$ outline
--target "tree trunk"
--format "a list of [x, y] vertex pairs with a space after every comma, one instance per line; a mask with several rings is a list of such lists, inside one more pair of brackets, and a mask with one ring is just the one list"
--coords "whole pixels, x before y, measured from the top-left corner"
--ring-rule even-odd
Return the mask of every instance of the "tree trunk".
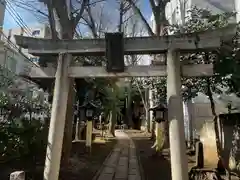
[[144, 121], [145, 131], [149, 133], [150, 133], [150, 114], [149, 110], [150, 106], [149, 97], [149, 88], [145, 88], [145, 96], [144, 98], [145, 104], [144, 108], [145, 112], [145, 117]]
[[186, 103], [188, 115], [188, 134], [189, 132], [188, 136], [188, 140], [190, 144], [189, 143], [189, 147], [193, 147], [193, 128], [194, 130], [193, 125], [193, 113], [192, 115], [193, 111], [193, 108], [192, 99], [191, 99], [186, 102]]
[[131, 94], [132, 88], [132, 84], [130, 81], [130, 84], [128, 88], [128, 91], [127, 95], [128, 93], [127, 102], [127, 121], [129, 122], [127, 122], [129, 127], [132, 127], [133, 126], [132, 117], [132, 98]]
[[30, 109], [29, 114], [30, 121], [32, 121], [32, 111]]
[[[164, 28], [166, 24], [165, 12], [165, 8], [166, 4], [162, 4], [158, 6], [155, 8], [154, 17], [155, 27], [154, 31], [156, 36], [163, 36], [164, 34]], [[167, 135], [167, 131], [165, 128], [165, 122], [161, 122], [159, 125], [155, 125], [156, 127], [156, 132], [160, 132], [162, 133], [158, 133], [158, 137], [156, 137], [155, 142], [156, 145], [158, 140], [158, 142], [159, 142], [161, 138], [161, 147], [157, 147], [156, 150], [156, 152], [158, 152], [162, 150], [166, 142], [165, 143]], [[165, 62], [167, 61], [167, 57], [165, 53], [165, 55], [159, 55], [161, 54], [154, 56], [154, 60], [157, 62]], [[154, 132], [152, 132], [152, 136], [154, 136]], [[160, 130], [157, 129], [160, 128]]]
[[112, 111], [111, 111], [109, 115], [109, 135], [113, 135], [111, 136], [115, 137], [115, 131], [116, 117], [116, 112]]
[[211, 107], [212, 114], [214, 117], [214, 128], [215, 132], [216, 140], [217, 153], [220, 161], [222, 160], [221, 154], [222, 150], [220, 134], [221, 134], [220, 123], [220, 121], [217, 115], [214, 101], [213, 96], [211, 89], [211, 83], [210, 78], [207, 78], [207, 94], [209, 98]]

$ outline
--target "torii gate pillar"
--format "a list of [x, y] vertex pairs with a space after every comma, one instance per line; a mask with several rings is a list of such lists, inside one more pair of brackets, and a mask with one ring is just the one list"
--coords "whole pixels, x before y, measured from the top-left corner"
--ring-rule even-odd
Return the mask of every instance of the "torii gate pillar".
[[183, 109], [181, 93], [181, 78], [180, 61], [180, 57], [178, 52], [173, 50], [169, 50], [167, 58], [167, 94], [168, 110], [169, 132], [170, 150], [171, 158], [171, 162], [172, 180], [187, 180], [188, 178], [187, 161], [185, 141], [184, 132]]
[[55, 79], [54, 93], [52, 105], [51, 116], [49, 131], [48, 138], [48, 142], [46, 156], [44, 174], [44, 179], [47, 180], [57, 180], [59, 176], [60, 165], [62, 150], [63, 139], [65, 126], [65, 119], [67, 110], [68, 92], [69, 94], [70, 84], [70, 79], [68, 76], [68, 68], [73, 55], [70, 54], [64, 54], [60, 55], [59, 54], [58, 64]]

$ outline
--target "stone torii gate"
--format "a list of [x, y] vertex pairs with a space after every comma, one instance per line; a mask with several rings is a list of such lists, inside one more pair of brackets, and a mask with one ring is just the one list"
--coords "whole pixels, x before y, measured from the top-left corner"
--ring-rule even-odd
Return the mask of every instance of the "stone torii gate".
[[180, 66], [180, 53], [186, 53], [194, 51], [199, 51], [212, 50], [220, 47], [222, 39], [235, 35], [235, 25], [220, 29], [190, 34], [174, 35], [159, 37], [144, 37], [124, 38], [124, 54], [154, 54], [167, 53], [167, 66], [132, 66], [126, 67], [124, 72], [116, 73], [107, 73], [104, 67], [90, 67], [75, 65], [73, 66], [69, 64], [73, 56], [103, 56], [105, 53], [105, 39], [60, 40], [38, 39], [29, 37], [15, 36], [17, 44], [23, 48], [27, 48], [29, 53], [37, 56], [46, 55], [51, 55], [66, 54], [63, 58], [58, 60], [58, 66], [56, 70], [48, 67], [41, 69], [33, 67], [26, 75], [32, 78], [55, 78], [54, 96], [53, 100], [47, 150], [44, 176], [45, 180], [57, 180], [59, 172], [65, 121], [65, 115], [67, 106], [69, 78], [100, 77], [138, 77], [161, 76], [167, 76], [167, 95], [168, 107], [169, 133], [171, 160], [172, 180], [188, 180], [188, 175], [187, 160], [184, 133], [183, 111], [181, 93], [181, 76], [213, 76], [213, 66], [209, 64], [189, 65]]

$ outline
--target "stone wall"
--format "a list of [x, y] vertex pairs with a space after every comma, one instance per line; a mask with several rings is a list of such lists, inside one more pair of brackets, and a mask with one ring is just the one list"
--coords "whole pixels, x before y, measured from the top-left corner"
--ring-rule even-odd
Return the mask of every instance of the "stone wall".
[[[222, 147], [221, 156], [222, 156], [224, 161], [223, 160], [224, 165], [229, 167], [229, 168], [237, 173], [239, 173], [240, 159], [240, 137], [239, 139], [240, 131], [240, 114], [233, 114], [230, 116], [220, 116], [221, 127], [220, 138]], [[211, 168], [217, 167], [218, 159], [216, 143], [216, 138], [214, 129], [214, 125], [213, 121], [209, 121], [204, 123], [201, 129], [200, 134], [200, 140], [202, 141], [204, 150], [204, 162], [206, 167], [213, 167]]]
[[[213, 120], [213, 115], [212, 115], [210, 103], [193, 103], [193, 113], [192, 111], [193, 117], [193, 126], [197, 133], [201, 133], [200, 132], [204, 124], [208, 122]], [[217, 104], [217, 103], [215, 104], [216, 108], [216, 112], [217, 114], [226, 113], [227, 111], [227, 109], [221, 104]]]

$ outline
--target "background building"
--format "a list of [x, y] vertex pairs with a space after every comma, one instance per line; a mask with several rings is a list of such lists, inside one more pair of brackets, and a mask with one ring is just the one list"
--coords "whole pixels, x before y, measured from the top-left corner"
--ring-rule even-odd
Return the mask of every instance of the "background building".
[[[0, 0], [0, 31], [2, 29], [3, 25], [5, 10], [6, 4], [5, 0]], [[1, 38], [1, 34], [0, 32], [0, 36]]]
[[227, 12], [238, 12], [237, 16], [233, 19], [234, 22], [239, 21], [240, 4], [239, 0], [171, 0], [167, 5], [166, 10], [166, 14], [167, 18], [171, 25], [172, 24], [181, 24], [183, 23], [182, 18], [185, 17], [190, 17], [191, 15], [189, 11], [192, 7], [196, 6], [198, 8], [210, 10], [213, 14], [217, 14]]
[[19, 50], [21, 52], [33, 62], [36, 63], [38, 63], [38, 60], [39, 58], [32, 55], [28, 53], [27, 49], [23, 49], [16, 45], [15, 38], [14, 36], [17, 35], [21, 35], [30, 37], [41, 38], [49, 38], [51, 37], [50, 28], [45, 24], [41, 24], [39, 25], [33, 26], [29, 26], [26, 30], [26, 28], [19, 27], [7, 30], [3, 30], [3, 32], [5, 36], [6, 37], [2, 38], [2, 41], [7, 42], [5, 41], [9, 41], [16, 46]]

